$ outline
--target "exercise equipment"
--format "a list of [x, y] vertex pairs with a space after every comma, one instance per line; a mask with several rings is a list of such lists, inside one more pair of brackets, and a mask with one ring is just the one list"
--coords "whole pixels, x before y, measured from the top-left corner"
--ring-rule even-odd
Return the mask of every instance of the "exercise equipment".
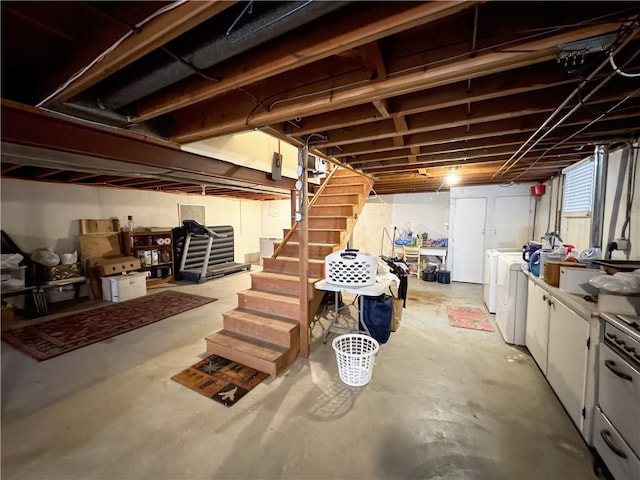
[[234, 232], [232, 226], [220, 226], [206, 227], [193, 220], [183, 220], [183, 226], [173, 230], [175, 254], [179, 279], [187, 281], [201, 283], [227, 274], [234, 273], [244, 270], [250, 270], [252, 264], [246, 263], [238, 263], [234, 261]]

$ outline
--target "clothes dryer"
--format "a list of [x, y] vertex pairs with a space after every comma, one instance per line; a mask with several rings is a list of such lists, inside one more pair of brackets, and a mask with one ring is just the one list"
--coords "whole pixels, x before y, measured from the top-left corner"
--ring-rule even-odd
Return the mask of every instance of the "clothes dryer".
[[490, 313], [496, 313], [496, 291], [498, 264], [499, 257], [504, 254], [516, 255], [521, 256], [521, 248], [498, 248], [496, 249], [490, 249], [485, 252], [483, 279], [483, 296], [485, 305]]
[[526, 328], [527, 300], [528, 295], [527, 278], [523, 270], [524, 263], [520, 255], [515, 258], [511, 255], [501, 255], [498, 261], [496, 323], [506, 343], [525, 346]]

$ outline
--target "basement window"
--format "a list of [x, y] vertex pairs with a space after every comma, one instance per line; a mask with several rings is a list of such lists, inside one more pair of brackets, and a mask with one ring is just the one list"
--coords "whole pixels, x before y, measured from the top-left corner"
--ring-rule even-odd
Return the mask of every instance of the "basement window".
[[592, 158], [588, 158], [564, 169], [564, 189], [563, 198], [562, 215], [575, 217], [580, 216], [590, 216], [592, 209], [594, 182], [594, 162]]

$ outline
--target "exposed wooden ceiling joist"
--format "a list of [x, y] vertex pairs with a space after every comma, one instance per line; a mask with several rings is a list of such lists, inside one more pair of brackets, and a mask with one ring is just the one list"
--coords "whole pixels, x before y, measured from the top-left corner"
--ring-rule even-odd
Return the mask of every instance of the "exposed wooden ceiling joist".
[[[462, 171], [461, 186], [546, 180], [570, 162], [591, 154], [595, 144], [618, 146], [640, 135], [640, 102], [634, 97], [640, 66], [640, 4], [629, 2], [554, 2], [552, 15], [545, 2], [331, 2], [175, 2], [160, 1], [142, 2], [3, 2], [2, 56], [3, 112], [3, 175], [18, 178], [203, 194], [256, 198], [277, 198], [293, 191], [293, 178], [275, 182], [264, 172], [185, 152], [181, 146], [192, 141], [258, 129], [294, 146], [303, 146], [311, 134], [320, 134], [313, 143], [312, 153], [376, 176], [376, 193], [446, 190], [441, 177], [451, 165]], [[37, 111], [19, 112], [7, 100], [33, 106], [55, 91], [46, 108], [62, 115]], [[126, 34], [127, 38], [97, 62], [91, 63]], [[515, 153], [532, 142], [537, 146], [521, 158]], [[132, 26], [146, 23], [140, 32], [131, 35]], [[84, 72], [66, 85], [67, 80], [78, 71]], [[47, 160], [40, 158], [46, 150], [53, 152]]]

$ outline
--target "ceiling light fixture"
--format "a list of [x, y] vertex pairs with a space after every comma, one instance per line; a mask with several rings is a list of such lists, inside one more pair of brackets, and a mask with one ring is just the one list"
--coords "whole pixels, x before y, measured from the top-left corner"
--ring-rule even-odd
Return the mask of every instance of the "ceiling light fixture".
[[457, 172], [457, 167], [454, 167], [450, 169], [445, 178], [445, 183], [448, 185], [454, 185], [458, 183], [459, 181], [459, 176]]

